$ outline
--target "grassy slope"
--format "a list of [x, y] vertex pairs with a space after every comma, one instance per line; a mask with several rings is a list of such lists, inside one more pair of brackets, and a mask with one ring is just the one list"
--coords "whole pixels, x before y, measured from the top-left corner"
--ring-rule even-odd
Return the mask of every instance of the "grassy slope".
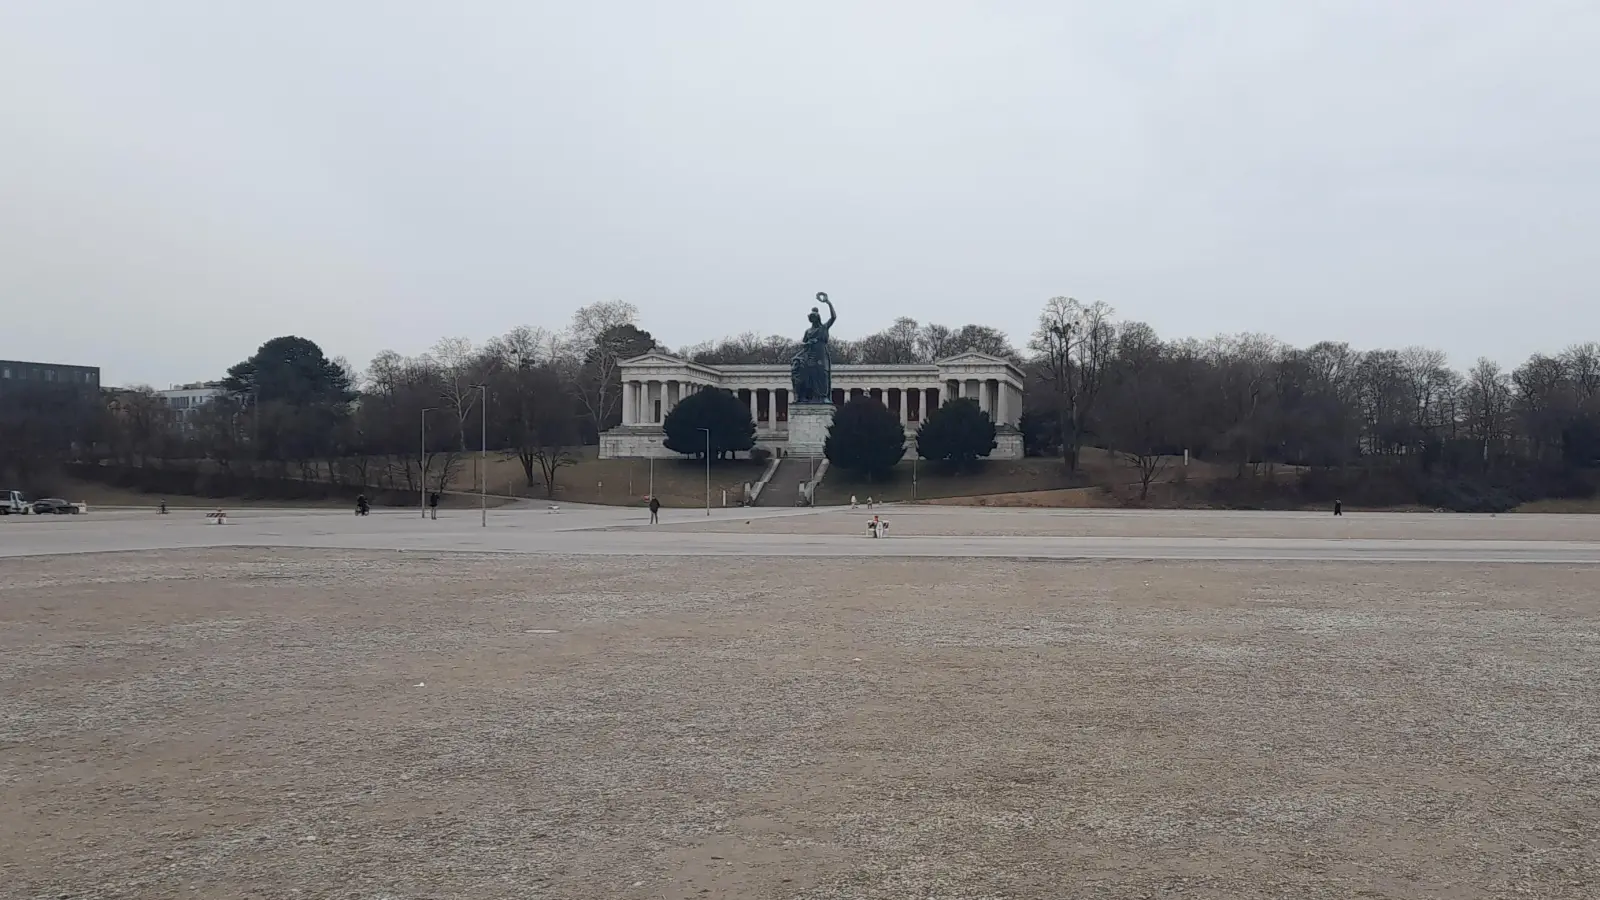
[[[1031, 458], [1015, 461], [986, 461], [976, 473], [949, 474], [924, 461], [917, 466], [917, 499], [978, 506], [1116, 507], [1137, 495], [1137, 472], [1122, 458], [1098, 448], [1084, 448], [1079, 475], [1069, 476], [1057, 458]], [[647, 460], [599, 460], [596, 447], [578, 450], [579, 463], [558, 471], [555, 501], [644, 506], [649, 491], [651, 463]], [[868, 496], [889, 501], [911, 500], [912, 462], [906, 459], [887, 483], [865, 483], [851, 480], [840, 471], [832, 470], [818, 491], [818, 505], [843, 505], [853, 493], [863, 503]], [[655, 491], [667, 507], [695, 508], [705, 503], [704, 465], [689, 459], [655, 460]], [[529, 488], [519, 460], [490, 454], [487, 470], [491, 506], [504, 496], [545, 499], [545, 489], [536, 470], [535, 485]], [[712, 504], [720, 506], [726, 488], [730, 505], [738, 504], [743, 483], [757, 481], [766, 467], [744, 459], [712, 465]], [[163, 497], [93, 483], [73, 482], [62, 496], [92, 505], [155, 505]], [[1181, 459], [1172, 459], [1151, 487], [1150, 506], [1195, 507], [1192, 492], [1170, 483], [1182, 469]], [[445, 501], [448, 506], [475, 505], [478, 480], [476, 454], [461, 463]], [[1593, 500], [1546, 500], [1522, 505], [1517, 512], [1600, 513], [1600, 497]], [[1230, 468], [1193, 460], [1184, 476], [1193, 483], [1231, 475]], [[344, 501], [251, 501], [252, 506], [344, 506]], [[174, 506], [216, 506], [218, 500], [171, 495], [164, 498]], [[1112, 492], [1106, 485], [1122, 485]]]
[[[561, 468], [556, 475], [555, 501], [643, 506], [648, 501], [653, 467], [655, 493], [667, 507], [697, 507], [705, 504], [706, 470], [702, 461], [683, 459], [660, 459], [653, 461], [641, 459], [598, 460], [596, 447], [583, 447], [576, 465]], [[767, 466], [742, 459], [711, 464], [712, 505], [721, 506], [723, 489], [728, 491], [728, 505], [739, 505], [743, 483], [758, 481]], [[539, 471], [535, 468], [535, 486], [529, 487], [519, 460], [491, 458], [488, 465], [489, 492], [545, 499], [546, 493]], [[476, 480], [471, 462], [463, 466], [451, 485], [453, 489], [472, 490]]]
[[[1119, 505], [1102, 487], [1106, 485], [1125, 485], [1138, 482], [1138, 472], [1122, 457], [1098, 448], [1083, 448], [1078, 474], [1069, 474], [1058, 458], [1029, 458], [1013, 461], [984, 461], [976, 472], [948, 473], [924, 460], [917, 465], [916, 499], [922, 500], [949, 499], [972, 505], [1033, 506], [1098, 506]], [[906, 460], [896, 467], [893, 477], [885, 483], [870, 483], [853, 480], [838, 470], [831, 470], [816, 494], [818, 505], [846, 504], [853, 494], [863, 503], [868, 496], [889, 501], [912, 500], [912, 461]], [[1222, 471], [1220, 467], [1196, 461], [1189, 466], [1187, 478], [1214, 478]], [[1180, 458], [1171, 460], [1156, 480], [1170, 480], [1183, 466]]]

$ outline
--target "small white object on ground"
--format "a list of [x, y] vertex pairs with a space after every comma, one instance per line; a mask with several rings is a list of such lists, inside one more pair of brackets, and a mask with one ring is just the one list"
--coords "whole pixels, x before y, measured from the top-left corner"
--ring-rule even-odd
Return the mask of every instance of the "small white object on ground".
[[425, 686], [425, 682], [420, 682], [415, 686], [420, 688]]

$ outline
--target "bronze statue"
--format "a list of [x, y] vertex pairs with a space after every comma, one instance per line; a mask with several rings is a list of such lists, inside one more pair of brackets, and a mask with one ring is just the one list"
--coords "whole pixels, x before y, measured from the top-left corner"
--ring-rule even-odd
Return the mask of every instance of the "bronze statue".
[[828, 346], [830, 329], [838, 317], [826, 292], [818, 292], [815, 298], [830, 309], [830, 316], [826, 322], [822, 321], [818, 308], [813, 307], [809, 315], [810, 324], [802, 340], [802, 349], [793, 358], [791, 364], [791, 378], [793, 389], [792, 402], [800, 404], [831, 404], [831, 363]]

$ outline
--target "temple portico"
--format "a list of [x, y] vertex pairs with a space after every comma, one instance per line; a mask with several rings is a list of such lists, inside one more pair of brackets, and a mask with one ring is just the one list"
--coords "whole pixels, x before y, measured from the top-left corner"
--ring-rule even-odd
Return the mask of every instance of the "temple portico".
[[[702, 365], [657, 351], [621, 363], [621, 424], [600, 435], [600, 455], [604, 458], [678, 456], [662, 447], [662, 422], [675, 405], [693, 392], [709, 389], [728, 390], [748, 405], [756, 428], [756, 445], [787, 456], [789, 408], [792, 392], [788, 365]], [[832, 366], [832, 398], [835, 408], [860, 395], [872, 396], [897, 415], [910, 441], [930, 411], [953, 398], [972, 398], [997, 423], [997, 446], [991, 458], [1012, 459], [1023, 456], [1019, 424], [1024, 386], [1021, 370], [1005, 359], [970, 352], [931, 364]]]

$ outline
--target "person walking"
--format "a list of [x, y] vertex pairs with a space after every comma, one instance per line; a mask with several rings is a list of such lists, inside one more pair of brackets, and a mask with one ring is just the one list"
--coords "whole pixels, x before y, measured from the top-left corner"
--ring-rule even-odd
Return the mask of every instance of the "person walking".
[[661, 504], [658, 498], [652, 496], [648, 506], [650, 514], [650, 525], [658, 524], [659, 512], [661, 508]]
[[1333, 516], [1342, 516], [1342, 499], [1335, 499], [1333, 507]]
[[439, 492], [435, 491], [429, 494], [430, 517], [433, 521], [437, 519], [437, 509], [440, 497]]

